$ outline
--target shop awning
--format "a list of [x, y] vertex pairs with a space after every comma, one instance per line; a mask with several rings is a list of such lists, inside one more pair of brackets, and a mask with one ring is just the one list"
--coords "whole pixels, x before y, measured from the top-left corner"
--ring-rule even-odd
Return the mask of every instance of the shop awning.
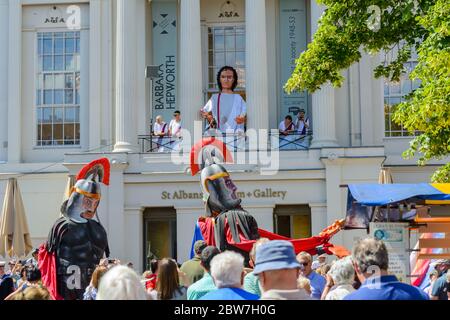
[[349, 184], [348, 188], [352, 196], [359, 204], [367, 206], [379, 206], [415, 198], [424, 200], [428, 200], [425, 202], [431, 204], [435, 201], [450, 201], [450, 183], [433, 184], [425, 183], [420, 183], [418, 184]]

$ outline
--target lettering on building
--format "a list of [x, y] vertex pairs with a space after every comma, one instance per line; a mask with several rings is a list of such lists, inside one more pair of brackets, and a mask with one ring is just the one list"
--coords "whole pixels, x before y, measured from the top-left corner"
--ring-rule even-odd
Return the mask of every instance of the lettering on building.
[[295, 69], [296, 65], [297, 53], [297, 42], [295, 41], [296, 37], [296, 17], [294, 16], [289, 16], [289, 33], [290, 47], [290, 65], [291, 71], [292, 73]]
[[[286, 190], [275, 190], [271, 188], [267, 188], [261, 189], [258, 188], [251, 191], [238, 191], [237, 196], [242, 199], [249, 199], [253, 198], [258, 199], [273, 198], [277, 198], [283, 200], [286, 198], [287, 192]], [[187, 192], [184, 190], [178, 190], [174, 192], [162, 191], [161, 196], [161, 200], [173, 200], [200, 199], [204, 198], [202, 192]]]
[[66, 22], [64, 17], [62, 17], [62, 12], [58, 7], [54, 6], [53, 6], [51, 10], [49, 10], [48, 14], [44, 21], [44, 24], [53, 24], [64, 23]]
[[65, 19], [61, 17], [47, 17], [44, 22], [46, 24], [50, 23], [54, 24], [61, 23], [65, 23]]
[[221, 18], [227, 18], [240, 17], [239, 13], [236, 11], [236, 7], [235, 4], [230, 1], [226, 1], [226, 2], [222, 4], [218, 17]]
[[174, 55], [169, 55], [165, 57], [165, 62], [159, 65], [158, 70], [158, 77], [154, 83], [154, 109], [175, 109], [176, 101], [175, 84], [176, 86], [176, 60]]
[[184, 190], [180, 190], [172, 193], [171, 192], [163, 191], [161, 194], [161, 199], [164, 200], [179, 199], [177, 200], [196, 199], [202, 199], [202, 195], [203, 196], [201, 192], [187, 192]]

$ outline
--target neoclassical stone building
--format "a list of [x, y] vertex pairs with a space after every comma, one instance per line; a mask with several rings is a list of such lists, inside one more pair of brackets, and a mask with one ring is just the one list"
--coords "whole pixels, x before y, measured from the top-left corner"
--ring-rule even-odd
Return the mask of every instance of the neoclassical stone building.
[[[376, 182], [381, 165], [391, 167], [395, 182], [426, 182], [436, 166], [416, 167], [415, 160], [404, 160], [400, 153], [407, 148], [410, 137], [390, 120], [390, 107], [418, 85], [405, 76], [400, 83], [388, 83], [373, 77], [373, 68], [381, 61], [381, 57], [364, 54], [360, 62], [343, 71], [346, 81], [340, 89], [325, 85], [314, 94], [305, 92], [287, 95], [282, 88], [295, 66], [295, 60], [312, 39], [323, 9], [312, 0], [231, 0], [0, 0], [0, 200], [3, 196], [8, 177], [18, 177], [34, 244], [42, 242], [58, 215], [68, 174], [75, 174], [84, 163], [101, 156], [107, 156], [112, 162], [111, 186], [105, 189], [99, 212], [100, 219], [108, 231], [112, 255], [124, 261], [132, 261], [143, 270], [150, 255], [175, 257], [181, 262], [188, 258], [195, 220], [204, 212], [198, 176], [189, 176], [186, 162], [173, 160], [170, 153], [152, 152], [145, 146], [152, 122], [158, 114], [169, 121], [174, 110], [181, 110], [183, 127], [194, 133], [195, 121], [200, 119], [199, 110], [213, 93], [217, 92], [216, 75], [218, 68], [226, 64], [236, 67], [240, 80], [237, 90], [247, 102], [247, 128], [262, 130], [276, 129], [287, 114], [294, 116], [303, 108], [311, 124], [311, 141], [306, 147], [275, 150], [272, 160], [277, 162], [277, 174], [263, 174], [269, 164], [259, 153], [256, 160], [228, 166], [246, 209], [256, 217], [261, 227], [292, 237], [306, 237], [316, 234], [329, 224], [345, 216], [346, 190], [339, 185], [362, 182]], [[349, 246], [365, 232], [347, 231], [336, 235], [335, 243]], [[240, 150], [244, 157], [250, 151]]]

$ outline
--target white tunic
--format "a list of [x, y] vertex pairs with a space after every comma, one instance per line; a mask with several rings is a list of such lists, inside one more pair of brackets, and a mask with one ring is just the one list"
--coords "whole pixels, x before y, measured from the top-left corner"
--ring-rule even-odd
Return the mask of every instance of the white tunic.
[[166, 133], [168, 131], [168, 127], [166, 123], [165, 122], [161, 122], [161, 124], [160, 124], [156, 122], [154, 124], [153, 130], [154, 134]]
[[[307, 134], [307, 132], [309, 128], [309, 118], [305, 118], [304, 121], [300, 121], [298, 120], [300, 119], [296, 118], [295, 126], [297, 129], [298, 134]], [[305, 129], [305, 125], [306, 123], [306, 127]]]
[[291, 123], [288, 129], [286, 127], [285, 122], [284, 120], [280, 122], [279, 126], [279, 130], [282, 131], [290, 130], [294, 131], [295, 129], [295, 127], [293, 123], [291, 121]]
[[171, 136], [170, 149], [173, 151], [177, 151], [180, 149], [181, 137], [181, 122], [182, 121], [178, 122], [174, 119], [170, 121], [169, 128]]
[[170, 125], [169, 123], [169, 128], [172, 137], [176, 137], [180, 136], [181, 125], [181, 121], [179, 122], [174, 121], [176, 120], [171, 120]]
[[203, 112], [212, 112], [213, 116], [217, 122], [217, 129], [224, 132], [229, 132], [244, 131], [244, 124], [236, 124], [235, 118], [239, 116], [246, 116], [246, 104], [242, 97], [238, 94], [221, 93], [220, 98], [220, 105], [218, 109], [218, 100], [219, 94], [214, 94], [204, 107], [202, 109]]

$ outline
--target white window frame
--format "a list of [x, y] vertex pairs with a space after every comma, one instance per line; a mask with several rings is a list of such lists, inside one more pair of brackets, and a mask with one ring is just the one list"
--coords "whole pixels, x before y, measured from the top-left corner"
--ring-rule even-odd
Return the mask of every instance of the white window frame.
[[[407, 63], [409, 67], [409, 71], [405, 73], [400, 76], [400, 81], [397, 85], [399, 86], [399, 93], [395, 93], [391, 95], [391, 89], [394, 85], [389, 83], [388, 79], [383, 78], [383, 87], [382, 91], [383, 97], [383, 138], [386, 139], [410, 138], [415, 136], [419, 134], [417, 131], [414, 135], [412, 135], [400, 125], [400, 130], [391, 130], [392, 125], [394, 123], [391, 117], [392, 113], [390, 109], [388, 113], [386, 110], [387, 106], [392, 104], [386, 104], [387, 99], [399, 99], [399, 103], [405, 101], [404, 97], [409, 94], [421, 84], [418, 80], [412, 81], [414, 80], [409, 79], [409, 75], [414, 69], [417, 64], [417, 56], [413, 51], [411, 59], [409, 59]], [[410, 86], [410, 90], [406, 92], [402, 92], [404, 80], [408, 82]], [[386, 116], [390, 116], [389, 117], [388, 121], [390, 128], [386, 128]], [[396, 53], [390, 53], [391, 60]], [[388, 89], [388, 93], [386, 93], [386, 88]], [[398, 135], [392, 135], [394, 134], [400, 134]]]
[[[35, 66], [33, 76], [33, 149], [66, 149], [81, 148], [82, 144], [81, 140], [82, 136], [81, 130], [82, 126], [82, 89], [81, 80], [83, 76], [81, 64], [83, 51], [84, 51], [82, 44], [83, 40], [83, 29], [70, 31], [64, 28], [50, 28], [48, 29], [36, 29], [34, 36], [34, 56]], [[37, 106], [37, 95], [39, 76], [47, 73], [43, 70], [39, 70], [39, 54], [38, 35], [46, 33], [68, 33], [66, 32], [78, 33], [80, 42], [79, 57], [80, 65], [72, 73], [74, 76], [74, 96], [73, 98], [76, 103], [76, 95], [75, 91], [76, 81], [76, 74], [78, 73], [80, 77], [80, 88], [78, 104], [68, 105], [65, 104], [65, 92], [63, 96], [64, 102], [62, 105], [57, 105], [53, 104], [48, 106], [48, 108], [55, 108], [60, 107], [64, 109], [69, 108], [78, 107], [78, 122], [80, 134], [77, 144], [64, 144], [64, 130], [63, 133], [63, 144], [59, 145], [54, 144], [48, 145], [39, 145], [38, 140], [39, 142], [37, 130], [39, 125], [38, 122], [38, 118], [37, 114], [38, 108], [44, 108], [43, 99], [44, 93], [42, 90], [41, 104]], [[53, 140], [53, 116], [52, 118], [52, 144]], [[65, 114], [63, 111], [63, 130], [64, 128], [64, 122]], [[49, 72], [48, 73], [53, 74], [58, 74], [57, 71]], [[65, 78], [66, 71], [60, 72], [59, 73], [63, 73]], [[65, 58], [65, 50], [63, 50], [63, 55]], [[53, 52], [52, 57], [56, 56]], [[74, 126], [77, 122], [73, 122]], [[44, 86], [43, 81], [42, 84]]]
[[[206, 62], [204, 68], [205, 68], [204, 73], [205, 77], [203, 86], [204, 90], [205, 100], [206, 102], [208, 99], [208, 95], [219, 92], [218, 88], [210, 88], [209, 75], [209, 71], [210, 67], [209, 62], [209, 28], [216, 28], [221, 27], [219, 28], [234, 27], [240, 27], [244, 28], [244, 40], [247, 31], [245, 22], [237, 22], [235, 23], [229, 22], [225, 23], [213, 23], [205, 24], [204, 34], [205, 40], [204, 56]], [[238, 87], [235, 89], [236, 93], [246, 93], [246, 87]], [[247, 44], [245, 42], [244, 55], [244, 60], [247, 48]], [[243, 66], [246, 74], [246, 60]], [[246, 76], [245, 81], [248, 80]], [[214, 74], [214, 80], [216, 75]]]

